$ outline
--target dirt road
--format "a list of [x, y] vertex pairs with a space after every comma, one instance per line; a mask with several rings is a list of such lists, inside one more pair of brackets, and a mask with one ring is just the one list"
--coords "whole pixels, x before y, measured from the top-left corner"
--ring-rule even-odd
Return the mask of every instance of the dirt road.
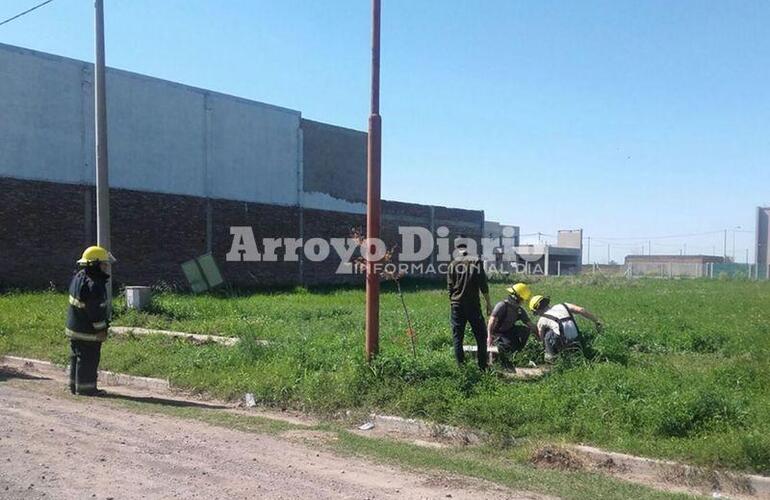
[[[30, 378], [7, 371], [0, 371], [0, 498], [288, 498], [337, 498], [376, 499], [399, 498], [534, 498], [489, 483], [469, 478], [425, 475], [342, 456], [287, 438], [233, 430], [188, 419], [133, 411], [106, 398], [71, 397], [65, 391], [63, 381], [46, 378]], [[119, 388], [106, 388], [115, 394]]]

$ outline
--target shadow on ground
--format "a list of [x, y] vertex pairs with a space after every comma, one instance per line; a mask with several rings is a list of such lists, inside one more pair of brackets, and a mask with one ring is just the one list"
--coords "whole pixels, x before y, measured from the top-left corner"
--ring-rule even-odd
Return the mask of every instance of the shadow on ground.
[[171, 399], [148, 396], [136, 396], [107, 392], [99, 396], [101, 399], [110, 399], [166, 406], [183, 408], [190, 407], [205, 409], [228, 409], [228, 406], [221, 405]]
[[51, 378], [42, 376], [38, 376], [25, 373], [9, 367], [0, 367], [0, 382], [5, 382], [12, 379], [37, 380], [52, 380]]

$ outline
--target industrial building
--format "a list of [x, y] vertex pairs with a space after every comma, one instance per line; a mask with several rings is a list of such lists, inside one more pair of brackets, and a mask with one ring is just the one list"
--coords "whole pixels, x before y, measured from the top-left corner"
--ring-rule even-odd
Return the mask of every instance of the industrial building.
[[555, 246], [544, 243], [522, 245], [520, 241], [520, 230], [519, 226], [505, 225], [492, 221], [484, 221], [484, 236], [485, 240], [494, 239], [497, 243], [491, 252], [487, 252], [484, 256], [487, 267], [495, 272], [504, 274], [521, 273], [526, 274], [549, 275], [576, 274], [580, 273], [582, 265], [582, 230], [561, 230], [557, 232], [557, 242]]
[[558, 275], [565, 275], [580, 274], [582, 267], [583, 254], [582, 237], [582, 229], [576, 230], [558, 230], [557, 235], [557, 245], [542, 244], [519, 245], [515, 250], [517, 255], [517, 266], [519, 270], [529, 274]]
[[487, 272], [494, 274], [509, 274], [516, 271], [513, 263], [505, 260], [506, 245], [511, 249], [517, 247], [520, 240], [520, 228], [516, 226], [502, 224], [494, 221], [485, 221], [484, 226], [483, 237], [486, 242], [494, 242], [494, 244], [483, 249], [483, 257]]
[[[302, 112], [110, 68], [106, 71], [111, 199], [112, 250], [119, 260], [115, 268], [116, 282], [129, 284], [186, 283], [179, 264], [206, 253], [212, 254], [227, 282], [238, 285], [305, 284], [360, 280], [359, 276], [341, 276], [334, 273], [340, 261], [309, 262], [302, 255], [297, 262], [227, 262], [225, 256], [232, 244], [231, 226], [251, 226], [257, 238], [343, 238], [365, 225], [366, 157], [367, 133], [302, 118]], [[93, 64], [21, 48], [0, 44], [0, 198], [0, 287], [24, 287], [65, 286], [82, 248], [95, 242]], [[395, 241], [398, 225], [419, 225], [434, 230], [445, 225], [453, 235], [461, 234], [479, 240], [484, 230], [484, 211], [383, 201], [382, 239]]]

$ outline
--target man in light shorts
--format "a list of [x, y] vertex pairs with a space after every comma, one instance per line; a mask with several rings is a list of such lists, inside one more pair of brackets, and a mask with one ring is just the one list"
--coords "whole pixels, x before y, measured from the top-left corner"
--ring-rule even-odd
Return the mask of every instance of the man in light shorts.
[[537, 335], [544, 344], [545, 352], [545, 360], [550, 363], [554, 362], [559, 353], [565, 349], [579, 345], [580, 339], [580, 332], [574, 315], [578, 314], [594, 322], [599, 331], [602, 327], [602, 323], [595, 315], [584, 308], [573, 304], [565, 303], [551, 305], [549, 296], [536, 295], [530, 299], [530, 308], [533, 313], [540, 317], [537, 323]]

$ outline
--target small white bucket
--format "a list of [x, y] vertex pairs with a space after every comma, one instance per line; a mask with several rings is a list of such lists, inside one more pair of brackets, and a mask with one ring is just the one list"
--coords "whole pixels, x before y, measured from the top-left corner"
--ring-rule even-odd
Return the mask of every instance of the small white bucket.
[[126, 300], [127, 309], [132, 309], [141, 310], [145, 308], [150, 304], [151, 298], [151, 287], [145, 286], [125, 286]]

